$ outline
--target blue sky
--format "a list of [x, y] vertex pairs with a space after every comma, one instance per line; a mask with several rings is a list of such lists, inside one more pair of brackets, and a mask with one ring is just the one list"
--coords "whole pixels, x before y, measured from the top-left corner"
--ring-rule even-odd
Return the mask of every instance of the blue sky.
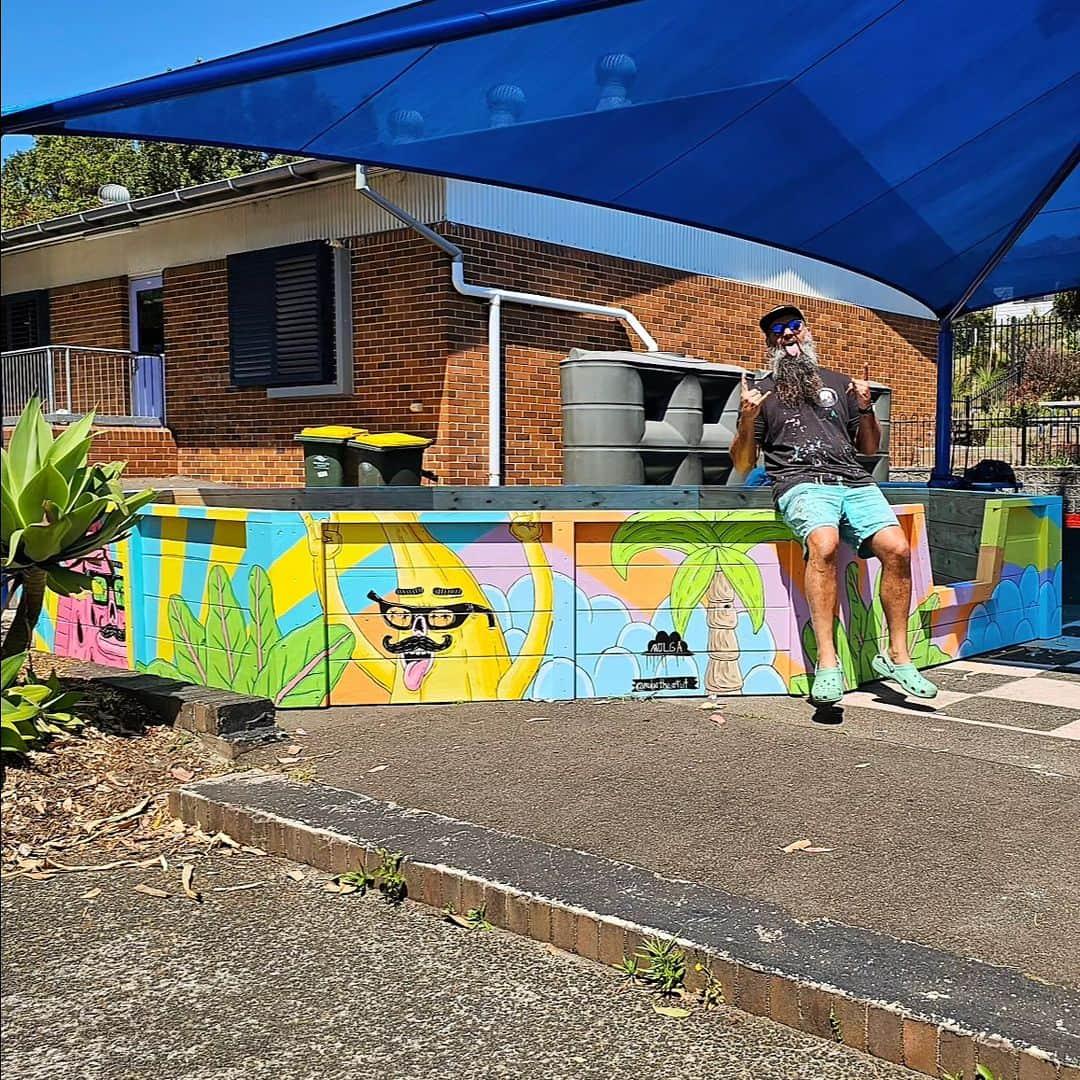
[[[69, 96], [189, 65], [197, 59], [207, 60], [395, 7], [405, 0], [320, 0], [316, 3], [301, 3], [294, 0], [188, 0], [183, 4], [170, 3], [129, 7], [69, 0], [4, 0], [0, 14], [1, 37], [0, 95], [4, 110]], [[3, 157], [33, 142], [28, 136], [4, 137]]]

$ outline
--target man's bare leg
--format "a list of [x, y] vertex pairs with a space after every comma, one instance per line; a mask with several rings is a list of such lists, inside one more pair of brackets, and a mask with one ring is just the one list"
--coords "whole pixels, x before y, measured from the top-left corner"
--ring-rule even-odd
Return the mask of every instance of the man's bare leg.
[[907, 664], [911, 662], [907, 637], [912, 588], [909, 545], [902, 529], [898, 526], [892, 526], [879, 530], [872, 538], [870, 544], [873, 553], [882, 563], [880, 597], [889, 635], [888, 655], [894, 664]]
[[806, 539], [808, 557], [805, 569], [805, 590], [818, 649], [818, 667], [822, 669], [839, 667], [833, 632], [838, 590], [837, 569], [837, 554], [839, 547], [839, 533], [837, 527], [823, 526], [813, 530]]

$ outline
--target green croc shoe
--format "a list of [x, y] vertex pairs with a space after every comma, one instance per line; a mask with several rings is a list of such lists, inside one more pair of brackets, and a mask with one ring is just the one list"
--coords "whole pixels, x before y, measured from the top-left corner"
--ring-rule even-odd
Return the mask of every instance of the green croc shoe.
[[809, 697], [814, 704], [830, 705], [839, 702], [844, 692], [844, 685], [843, 672], [841, 667], [816, 669]]
[[932, 699], [938, 694], [938, 688], [918, 671], [914, 664], [895, 665], [886, 653], [879, 653], [873, 658], [871, 665], [874, 671], [883, 678], [895, 681], [909, 695], [924, 699]]

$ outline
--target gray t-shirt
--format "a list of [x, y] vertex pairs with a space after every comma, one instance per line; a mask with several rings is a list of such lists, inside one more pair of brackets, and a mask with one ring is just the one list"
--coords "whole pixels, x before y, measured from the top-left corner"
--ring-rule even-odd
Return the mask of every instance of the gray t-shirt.
[[857, 459], [854, 444], [859, 424], [856, 397], [846, 391], [851, 379], [836, 372], [818, 368], [822, 383], [819, 406], [802, 401], [794, 408], [785, 407], [775, 392], [775, 380], [771, 374], [759, 378], [754, 385], [761, 392], [774, 391], [764, 402], [755, 422], [754, 438], [764, 448], [766, 471], [772, 482], [776, 500], [797, 484], [809, 481], [820, 481], [854, 487], [873, 484], [873, 480]]

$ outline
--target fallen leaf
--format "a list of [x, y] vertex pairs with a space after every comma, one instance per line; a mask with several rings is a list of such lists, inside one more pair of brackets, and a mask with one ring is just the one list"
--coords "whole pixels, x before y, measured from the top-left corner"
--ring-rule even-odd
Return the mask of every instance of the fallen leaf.
[[249, 890], [268, 884], [264, 881], [258, 881], [239, 885], [215, 887], [209, 891], [219, 893], [223, 893]]
[[277, 762], [284, 765], [297, 763], [300, 759], [296, 756], [290, 756], [288, 757], [278, 757]]
[[86, 900], [90, 900], [94, 899], [102, 893], [102, 889], [98, 887], [90, 890], [82, 895], [81, 899]]
[[194, 865], [190, 863], [184, 863], [181, 868], [181, 882], [183, 890], [186, 896], [196, 902], [201, 902], [202, 898], [201, 893], [193, 888], [192, 883], [194, 872]]
[[291, 733], [298, 737], [305, 737], [309, 734], [305, 729], [297, 728]]
[[240, 848], [241, 844], [228, 835], [220, 831], [211, 839], [227, 847], [235, 849]]
[[91, 823], [87, 827], [89, 831], [101, 825], [112, 824], [118, 823], [141, 815], [148, 807], [153, 799], [153, 795], [148, 795], [126, 811]]
[[183, 783], [187, 783], [194, 779], [196, 774], [191, 770], [178, 766], [170, 768], [170, 775]]
[[704, 711], [714, 710], [718, 707], [716, 703], [709, 701], [705, 701], [698, 705], [699, 710]]
[[783, 853], [788, 854], [811, 847], [813, 842], [808, 839], [801, 839], [791, 843], [785, 847], [781, 849]]
[[305, 881], [305, 875], [303, 871], [298, 869], [294, 869], [287, 872], [286, 876], [295, 881]]
[[525, 722], [527, 723], [548, 722], [550, 718], [542, 716], [533, 717], [527, 718]]
[[336, 881], [332, 881], [324, 884], [323, 891], [341, 895], [347, 895], [358, 891], [358, 886], [352, 884]]
[[446, 920], [464, 929], [471, 929], [472, 927], [469, 921], [465, 917], [454, 912], [444, 912], [444, 916]]
[[710, 721], [718, 726], [723, 726], [726, 722], [726, 718], [723, 713], [715, 713], [709, 717]]
[[134, 887], [134, 891], [156, 898], [168, 898], [170, 894], [166, 891], [143, 884], [139, 884]]
[[294, 744], [285, 748], [285, 752], [290, 755], [300, 755], [303, 751], [303, 747], [298, 744]]
[[827, 847], [810, 846], [802, 849], [805, 853], [828, 853], [833, 851], [834, 849]]
[[672, 1018], [684, 1018], [691, 1015], [691, 1010], [675, 1006], [666, 1006], [653, 1002], [652, 1007], [655, 1012], [661, 1015]]
[[870, 767], [871, 762], [862, 762], [854, 764], [854, 768], [858, 769], [862, 769]]
[[581, 959], [575, 954], [562, 949], [548, 942], [544, 947], [547, 952], [558, 957], [577, 961]]
[[266, 856], [267, 852], [260, 848], [252, 846], [243, 845], [240, 850], [246, 853], [256, 856]]
[[382, 771], [390, 767], [388, 764], [382, 764], [374, 767], [368, 770], [369, 773], [373, 773]]

